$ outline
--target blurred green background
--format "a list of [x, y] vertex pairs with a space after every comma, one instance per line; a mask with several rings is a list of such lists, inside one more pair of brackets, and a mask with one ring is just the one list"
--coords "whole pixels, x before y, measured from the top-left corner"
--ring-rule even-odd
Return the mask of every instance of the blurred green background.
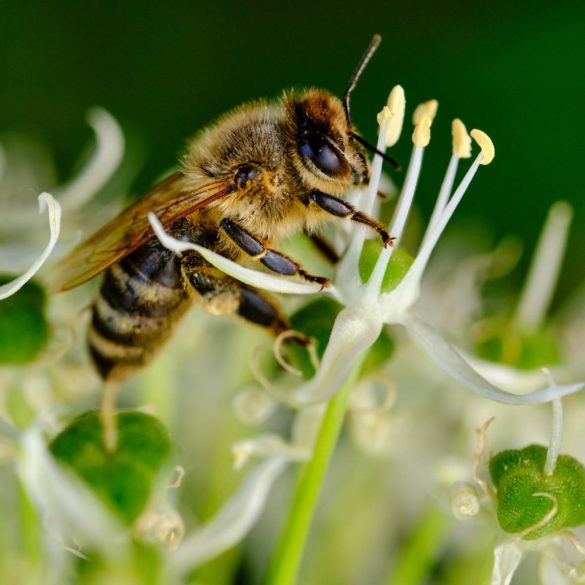
[[[90, 105], [102, 105], [121, 121], [141, 170], [132, 189], [137, 193], [146, 189], [161, 172], [173, 165], [187, 137], [226, 110], [250, 98], [278, 96], [283, 88], [319, 85], [341, 94], [358, 58], [375, 31], [383, 34], [383, 44], [354, 93], [354, 119], [368, 138], [375, 140], [375, 117], [393, 83], [403, 84], [411, 110], [418, 101], [435, 98], [441, 102], [431, 147], [426, 156], [419, 199], [423, 211], [428, 214], [450, 153], [450, 118], [460, 116], [469, 127], [481, 127], [493, 137], [498, 155], [492, 167], [482, 170], [457, 215], [458, 221], [477, 220], [497, 236], [513, 232], [521, 236], [530, 250], [550, 204], [560, 197], [573, 203], [576, 214], [568, 257], [563, 270], [559, 295], [564, 296], [582, 281], [585, 246], [585, 186], [583, 155], [585, 80], [585, 3], [581, 1], [533, 2], [463, 2], [459, 0], [406, 2], [279, 2], [186, 2], [74, 2], [60, 1], [3, 1], [0, 10], [0, 132], [24, 132], [40, 136], [53, 149], [61, 177], [68, 177], [91, 134], [83, 118]], [[406, 163], [411, 146], [404, 139], [394, 155]]]

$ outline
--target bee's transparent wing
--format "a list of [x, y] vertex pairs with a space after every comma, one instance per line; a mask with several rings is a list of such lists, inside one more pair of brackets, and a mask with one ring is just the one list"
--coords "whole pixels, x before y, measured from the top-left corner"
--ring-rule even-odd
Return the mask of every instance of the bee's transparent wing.
[[179, 172], [170, 176], [158, 184], [149, 192], [76, 247], [53, 267], [48, 276], [48, 287], [50, 292], [57, 292], [69, 290], [89, 280], [120, 260], [139, 247], [154, 234], [146, 215], [153, 211], [163, 225], [167, 225], [198, 210], [214, 201], [230, 194], [234, 189], [233, 180], [225, 178], [202, 181], [199, 185], [187, 184], [185, 176]]

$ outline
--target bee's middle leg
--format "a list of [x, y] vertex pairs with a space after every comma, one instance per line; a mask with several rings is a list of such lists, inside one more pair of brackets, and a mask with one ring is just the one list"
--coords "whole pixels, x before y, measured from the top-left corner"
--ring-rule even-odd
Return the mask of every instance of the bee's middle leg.
[[297, 275], [310, 282], [314, 282], [324, 287], [330, 284], [329, 278], [316, 276], [310, 274], [301, 267], [296, 261], [281, 253], [266, 247], [264, 243], [238, 224], [232, 220], [227, 219], [223, 219], [220, 225], [224, 232], [230, 239], [234, 243], [247, 254], [254, 259], [258, 260], [268, 269], [279, 274], [290, 276]]
[[197, 266], [190, 269], [185, 267], [184, 272], [186, 277], [191, 285], [201, 298], [204, 310], [211, 314], [218, 315], [236, 314], [248, 321], [271, 331], [276, 335], [291, 328], [290, 324], [276, 301], [268, 295], [241, 283], [211, 266]]

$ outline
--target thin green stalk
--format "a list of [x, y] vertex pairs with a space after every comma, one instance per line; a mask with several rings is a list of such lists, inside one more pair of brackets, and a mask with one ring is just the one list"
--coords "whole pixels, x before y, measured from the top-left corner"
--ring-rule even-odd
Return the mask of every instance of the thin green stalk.
[[449, 526], [449, 519], [445, 512], [432, 504], [427, 510], [413, 533], [406, 543], [400, 554], [397, 565], [386, 581], [386, 585], [416, 585], [428, 580], [429, 574], [441, 551], [446, 533]]
[[281, 537], [269, 567], [265, 581], [265, 585], [295, 585], [297, 578], [307, 537], [314, 514], [319, 493], [341, 429], [347, 408], [350, 393], [355, 384], [363, 361], [359, 361], [339, 393], [329, 403], [315, 444], [312, 459], [301, 468], [290, 509], [282, 530]]

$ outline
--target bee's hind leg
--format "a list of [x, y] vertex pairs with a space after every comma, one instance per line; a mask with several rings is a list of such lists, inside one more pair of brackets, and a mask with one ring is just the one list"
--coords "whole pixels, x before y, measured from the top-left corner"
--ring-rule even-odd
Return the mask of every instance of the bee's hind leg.
[[235, 314], [252, 323], [269, 330], [276, 335], [291, 329], [289, 322], [276, 301], [268, 295], [241, 283], [217, 269], [210, 266], [193, 265], [191, 270], [187, 264], [184, 268], [185, 276], [200, 298], [204, 310], [215, 315]]
[[253, 288], [241, 285], [240, 290], [240, 303], [237, 312], [239, 316], [254, 324], [259, 325], [271, 331], [277, 335], [292, 328], [276, 301], [268, 295]]

